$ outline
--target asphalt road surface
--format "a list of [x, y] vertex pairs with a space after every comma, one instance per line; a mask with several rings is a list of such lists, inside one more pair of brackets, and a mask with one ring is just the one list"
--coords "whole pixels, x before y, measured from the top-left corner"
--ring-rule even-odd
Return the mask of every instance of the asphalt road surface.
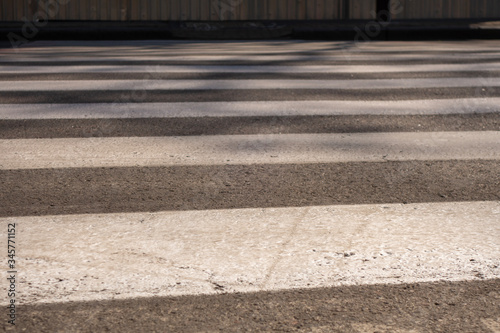
[[[1, 331], [30, 332], [210, 332], [269, 331], [302, 332], [500, 332], [500, 48], [497, 41], [438, 42], [375, 42], [371, 43], [278, 41], [187, 42], [183, 41], [63, 42], [39, 41], [18, 49], [0, 48], [0, 193], [1, 248], [15, 245], [14, 262], [4, 261]], [[12, 300], [16, 306], [15, 326], [7, 321]]]

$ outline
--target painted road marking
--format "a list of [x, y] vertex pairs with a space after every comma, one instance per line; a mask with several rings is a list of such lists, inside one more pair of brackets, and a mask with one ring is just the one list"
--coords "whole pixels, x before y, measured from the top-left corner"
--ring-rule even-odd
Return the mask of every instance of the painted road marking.
[[488, 63], [452, 64], [416, 64], [411, 66], [394, 64], [388, 65], [357, 65], [321, 66], [261, 66], [257, 65], [253, 66], [245, 65], [226, 66], [222, 65], [195, 65], [197, 64], [171, 66], [169, 65], [141, 65], [117, 66], [112, 64], [106, 65], [94, 65], [90, 64], [83, 66], [27, 66], [5, 65], [0, 66], [0, 73], [13, 74], [28, 73], [32, 74], [39, 73], [126, 73], [144, 73], [145, 75], [153, 75], [156, 73], [377, 73], [438, 72], [487, 72], [500, 70], [500, 62]]
[[480, 132], [427, 132], [331, 134], [292, 134], [188, 136], [178, 137], [131, 137], [85, 138], [31, 139], [8, 139], [0, 140], [0, 150], [2, 154], [0, 161], [0, 169], [66, 168], [128, 166], [132, 167], [190, 165], [269, 164], [321, 163], [402, 161], [417, 160], [496, 160], [500, 159], [500, 131], [484, 131]]
[[23, 91], [121, 91], [174, 90], [247, 90], [256, 89], [260, 90], [281, 89], [323, 89], [352, 90], [375, 89], [379, 90], [386, 89], [417, 88], [447, 88], [470, 87], [500, 87], [500, 78], [441, 78], [439, 79], [389, 79], [367, 80], [110, 80], [102, 81], [98, 80], [64, 81], [0, 81], [0, 91], [8, 92]]
[[432, 100], [375, 101], [256, 101], [234, 102], [189, 102], [167, 103], [85, 103], [63, 104], [0, 104], [0, 119], [116, 119], [190, 117], [250, 117], [255, 116], [350, 115], [438, 115], [491, 113], [500, 112], [500, 98], [473, 98], [467, 99]]
[[19, 265], [24, 273], [23, 293], [18, 296], [21, 303], [82, 301], [153, 296], [179, 295], [321, 287], [361, 284], [404, 283], [447, 280], [452, 281], [499, 278], [500, 202], [480, 202], [403, 204], [239, 209], [148, 213], [14, 217], [0, 219], [2, 225], [15, 222], [18, 229]]

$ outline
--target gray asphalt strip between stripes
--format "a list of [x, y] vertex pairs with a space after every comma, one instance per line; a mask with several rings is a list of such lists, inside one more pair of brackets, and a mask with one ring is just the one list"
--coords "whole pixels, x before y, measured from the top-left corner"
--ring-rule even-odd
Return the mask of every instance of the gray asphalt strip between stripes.
[[233, 102], [254, 101], [258, 102], [267, 101], [376, 101], [398, 100], [463, 99], [491, 98], [500, 97], [500, 88], [482, 85], [475, 87], [451, 88], [424, 88], [418, 89], [414, 88], [396, 89], [343, 90], [335, 89], [291, 89], [217, 90], [149, 90], [97, 91], [16, 91], [0, 94], [0, 104], [31, 104], [38, 103], [42, 104], [97, 103], [109, 103], [113, 105], [124, 103], [170, 103], [193, 102]]
[[0, 170], [1, 186], [10, 190], [0, 192], [0, 216], [6, 217], [75, 214], [174, 211], [217, 209], [314, 206], [329, 205], [479, 201], [500, 201], [500, 179], [498, 175], [498, 160], [464, 160], [433, 161], [416, 161], [368, 162], [313, 164], [279, 164], [157, 167], [38, 169]]
[[481, 111], [477, 113], [422, 115], [341, 115], [325, 116], [321, 115], [311, 116], [252, 116], [234, 117], [225, 115], [221, 117], [197, 117], [135, 118], [63, 119], [38, 119], [0, 120], [0, 139], [62, 138], [107, 137], [144, 137], [169, 136], [226, 135], [281, 134], [316, 133], [369, 133], [392, 132], [425, 132], [448, 131], [500, 131], [500, 112], [492, 113], [485, 113]]
[[177, 73], [169, 72], [155, 72], [154, 73], [138, 72], [118, 72], [108, 73], [104, 72], [100, 73], [87, 72], [75, 73], [30, 73], [26, 72], [10, 73], [0, 73], [0, 81], [22, 81], [87, 80], [142, 80], [146, 79], [153, 80], [269, 80], [273, 79], [302, 80], [346, 80], [361, 79], [365, 80], [388, 79], [411, 79], [434, 78], [473, 78], [471, 77], [479, 78], [500, 77], [500, 71], [485, 71], [429, 72], [405, 72], [383, 73], [295, 73], [245, 73], [217, 72], [204, 72], [206, 73], [188, 72]]
[[[157, 297], [120, 300], [47, 304], [29, 306], [21, 305], [20, 310], [26, 318], [37, 318], [32, 320], [22, 320], [18, 326], [28, 332], [44, 331], [49, 332], [65, 331], [70, 327], [89, 328], [84, 332], [98, 331], [104, 327], [117, 332], [181, 332], [187, 329], [194, 332], [239, 331], [265, 332], [271, 329], [301, 333], [364, 332], [386, 332], [419, 333], [425, 324], [425, 332], [437, 332], [446, 330], [450, 332], [497, 332], [500, 325], [500, 299], [498, 295], [500, 279], [495, 280], [423, 283], [392, 285], [349, 286], [345, 287], [274, 291], [253, 293], [228, 293], [219, 289], [215, 295], [195, 295], [180, 297]], [[218, 288], [215, 282], [212, 287]]]

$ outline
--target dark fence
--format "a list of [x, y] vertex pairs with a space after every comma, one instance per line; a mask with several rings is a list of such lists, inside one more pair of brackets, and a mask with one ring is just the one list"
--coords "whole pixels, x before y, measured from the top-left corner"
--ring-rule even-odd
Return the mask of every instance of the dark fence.
[[394, 18], [403, 19], [433, 19], [470, 18], [474, 19], [479, 18], [500, 18], [500, 0], [392, 0], [394, 6], [396, 2], [401, 9], [398, 14], [393, 15]]
[[374, 19], [376, 10], [389, 7], [393, 17], [398, 19], [483, 18], [500, 17], [500, 0], [390, 0], [391, 4], [387, 7], [387, 1], [373, 0], [0, 0], [0, 21], [17, 21], [38, 19], [42, 20], [46, 17], [51, 20], [152, 21], [190, 21], [251, 20], [323, 20], [346, 19]]

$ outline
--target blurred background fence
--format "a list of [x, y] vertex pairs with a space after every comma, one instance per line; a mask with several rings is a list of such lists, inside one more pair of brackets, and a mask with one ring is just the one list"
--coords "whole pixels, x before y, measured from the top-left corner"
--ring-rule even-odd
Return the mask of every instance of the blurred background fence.
[[397, 0], [400, 4], [402, 11], [400, 14], [394, 14], [392, 18], [399, 19], [433, 19], [470, 18], [474, 19], [479, 18], [500, 18], [500, 0]]
[[[0, 0], [0, 21], [22, 21], [25, 17], [29, 22], [36, 13], [48, 13], [49, 20], [112, 21], [201, 21], [240, 20], [325, 20], [348, 19], [373, 19], [376, 12], [384, 1], [370, 0]], [[393, 9], [393, 19], [403, 19], [496, 18], [500, 17], [500, 0], [391, 0], [389, 7]]]

